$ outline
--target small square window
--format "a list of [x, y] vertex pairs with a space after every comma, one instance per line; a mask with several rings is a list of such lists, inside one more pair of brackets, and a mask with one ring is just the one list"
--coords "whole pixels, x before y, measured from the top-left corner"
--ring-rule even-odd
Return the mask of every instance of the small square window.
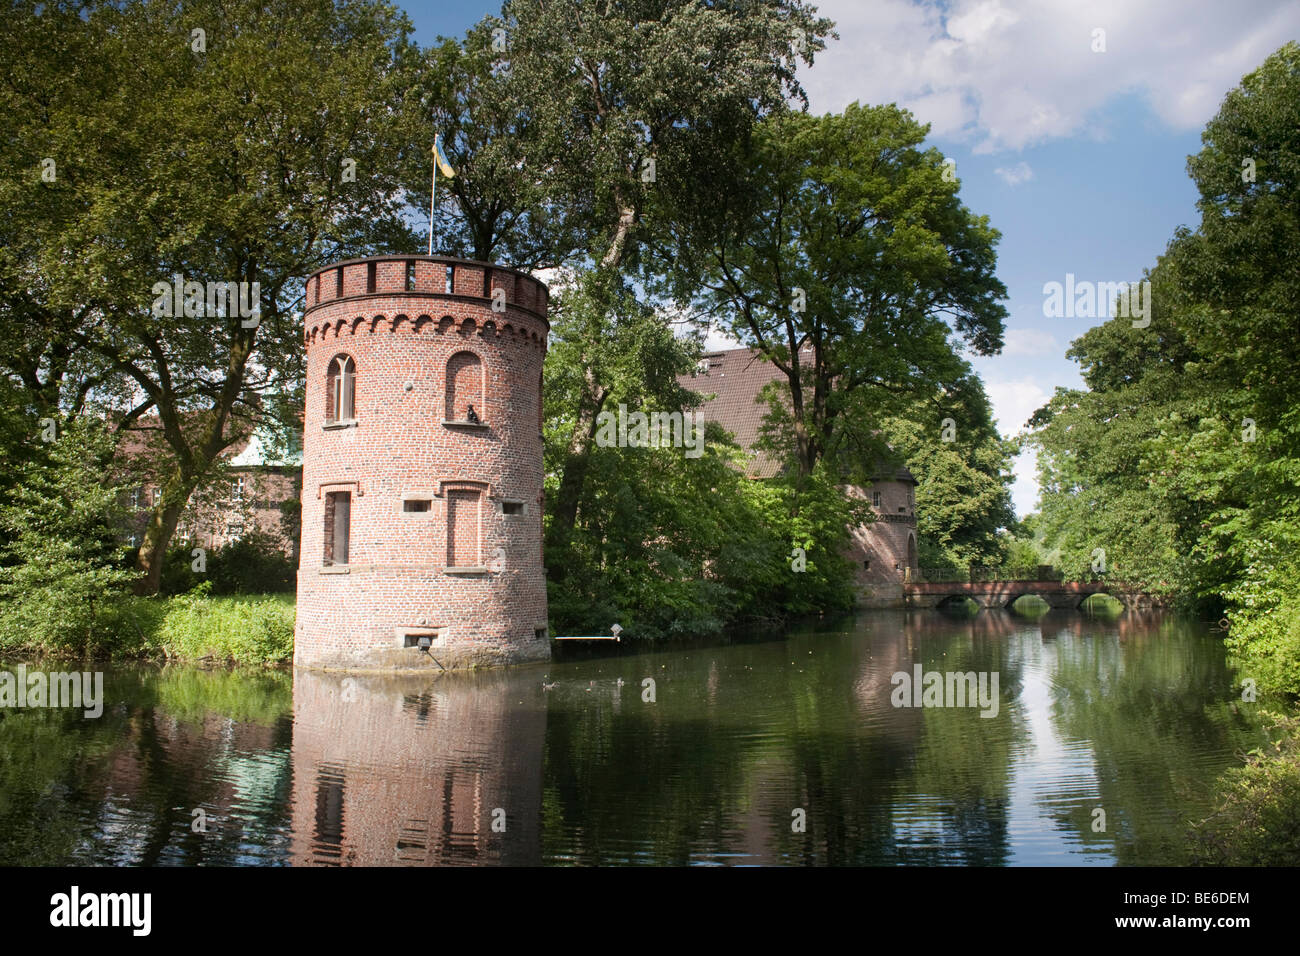
[[502, 503], [502, 512], [506, 515], [519, 515], [524, 513], [524, 503], [515, 501], [506, 501]]
[[863, 568], [865, 569], [869, 569], [870, 567], [870, 561], [871, 560], [867, 559], [863, 561]]
[[431, 499], [407, 499], [403, 501], [403, 512], [410, 513], [422, 513], [429, 512], [431, 508]]
[[547, 640], [548, 636], [548, 628], [535, 628], [535, 640], [539, 641], [539, 642]]

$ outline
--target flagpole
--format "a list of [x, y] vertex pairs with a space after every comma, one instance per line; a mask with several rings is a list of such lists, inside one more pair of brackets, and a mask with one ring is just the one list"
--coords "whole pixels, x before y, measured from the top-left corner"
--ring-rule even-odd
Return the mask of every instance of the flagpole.
[[435, 137], [435, 143], [433, 149], [433, 165], [431, 196], [429, 234], [428, 255], [432, 256], [432, 251], [434, 220], [434, 212], [436, 193], [436, 180], [438, 163], [437, 160], [437, 137]]

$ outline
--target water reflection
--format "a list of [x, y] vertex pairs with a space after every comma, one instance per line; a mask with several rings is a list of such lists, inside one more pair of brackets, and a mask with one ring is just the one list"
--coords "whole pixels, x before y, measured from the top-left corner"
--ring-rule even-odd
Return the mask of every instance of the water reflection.
[[295, 674], [291, 861], [300, 865], [539, 864], [540, 860], [542, 761], [547, 722], [535, 668], [480, 676], [416, 677], [347, 676], [299, 671]]
[[[1261, 740], [1254, 706], [1239, 704], [1221, 643], [1199, 625], [1152, 612], [1090, 615], [1059, 611], [1029, 615], [985, 610], [978, 613], [880, 612], [766, 641], [552, 664], [478, 675], [360, 676], [124, 668], [106, 674], [106, 710], [96, 722], [62, 711], [5, 711], [0, 722], [0, 863], [389, 865], [604, 864], [1157, 864], [1183, 861], [1187, 820], [1203, 815], [1213, 778]], [[921, 671], [998, 674], [998, 707], [895, 707], [893, 675]]]

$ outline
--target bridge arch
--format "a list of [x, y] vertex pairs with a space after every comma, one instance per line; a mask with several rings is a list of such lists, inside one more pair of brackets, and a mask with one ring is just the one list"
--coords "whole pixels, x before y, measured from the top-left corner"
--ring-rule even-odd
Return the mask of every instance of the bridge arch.
[[1127, 610], [1128, 604], [1123, 595], [1112, 590], [1101, 588], [1088, 591], [1080, 596], [1078, 602], [1074, 605], [1076, 610], [1082, 610], [1084, 605], [1093, 597], [1100, 595], [1110, 598], [1120, 603]]
[[1055, 608], [1059, 606], [1059, 602], [1053, 600], [1053, 595], [1051, 590], [1047, 588], [1042, 589], [1025, 588], [1012, 591], [1001, 603], [1001, 607], [1009, 611], [1013, 611], [1015, 603], [1024, 597], [1034, 597], [1046, 604], [1050, 608]]

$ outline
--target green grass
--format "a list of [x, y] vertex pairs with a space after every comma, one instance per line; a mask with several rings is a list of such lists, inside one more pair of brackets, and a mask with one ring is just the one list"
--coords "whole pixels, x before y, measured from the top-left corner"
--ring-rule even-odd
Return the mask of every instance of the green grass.
[[151, 624], [145, 648], [167, 657], [194, 660], [207, 659], [245, 664], [269, 664], [290, 662], [292, 658], [295, 611], [295, 596], [282, 594], [222, 597], [188, 594], [171, 598], [136, 599], [164, 605], [162, 611]]

